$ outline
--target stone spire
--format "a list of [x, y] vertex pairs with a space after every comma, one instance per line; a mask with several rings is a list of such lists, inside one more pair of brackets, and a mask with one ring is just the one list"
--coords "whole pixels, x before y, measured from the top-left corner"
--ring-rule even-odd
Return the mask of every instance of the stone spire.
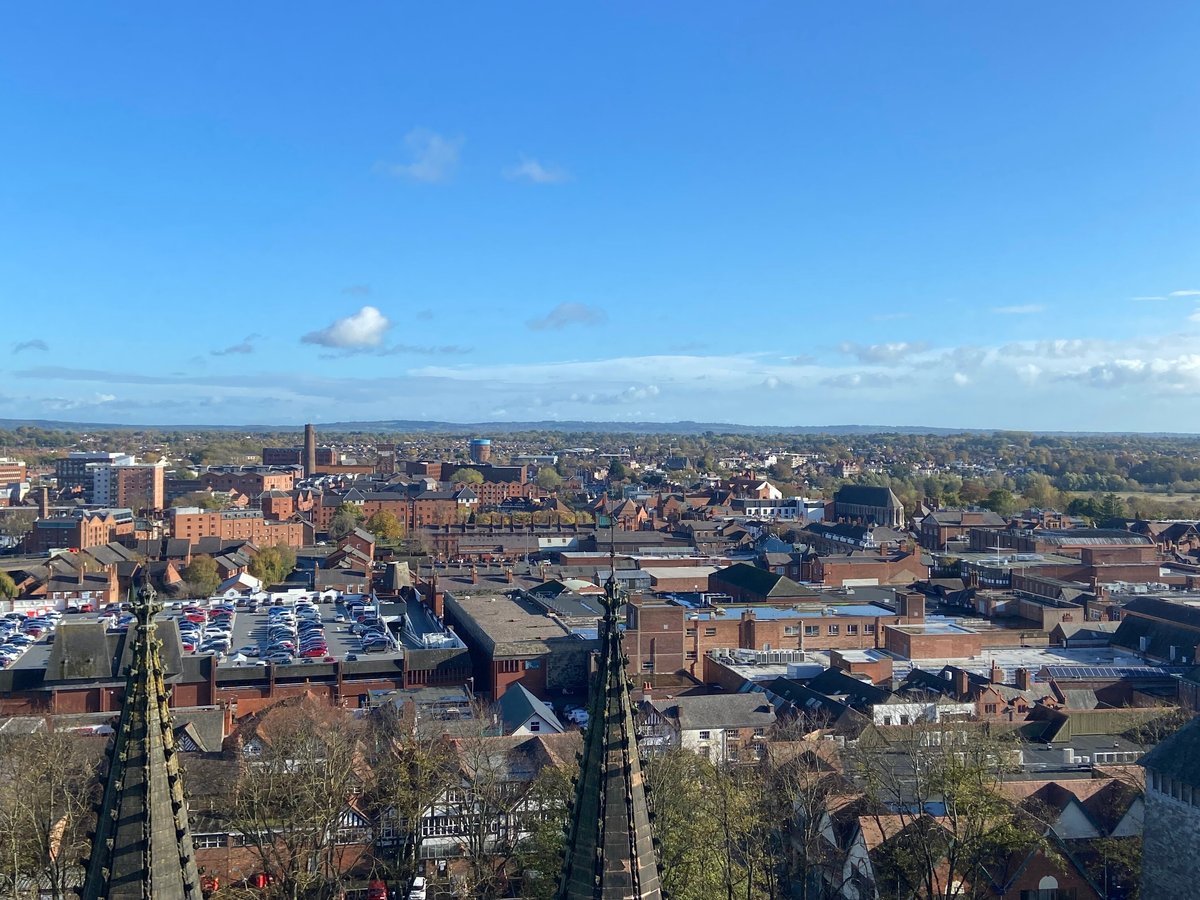
[[84, 900], [153, 900], [157, 898], [201, 899], [200, 882], [189, 828], [181, 774], [171, 725], [161, 657], [154, 617], [162, 608], [148, 579], [133, 608], [136, 619], [134, 641], [121, 714], [109, 749], [108, 770], [84, 886], [80, 893]]
[[632, 706], [616, 613], [624, 599], [615, 577], [615, 554], [609, 553], [613, 567], [606, 585], [605, 614], [602, 621], [599, 669], [595, 677], [580, 771], [567, 834], [564, 863], [556, 897], [560, 900], [661, 900], [663, 895], [658, 864], [650, 829], [650, 816], [637, 744]]

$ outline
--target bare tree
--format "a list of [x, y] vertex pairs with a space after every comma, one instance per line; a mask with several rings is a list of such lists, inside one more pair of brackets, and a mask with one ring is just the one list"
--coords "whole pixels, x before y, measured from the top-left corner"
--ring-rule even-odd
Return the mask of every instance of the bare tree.
[[369, 800], [377, 830], [375, 842], [379, 848], [394, 848], [390, 854], [392, 876], [404, 884], [416, 874], [424, 838], [422, 823], [456, 774], [455, 759], [449, 741], [434, 729], [420, 728], [411, 707], [401, 711], [390, 705], [377, 710], [370, 723], [371, 763], [374, 778]]
[[6, 737], [0, 747], [5, 775], [0, 781], [0, 824], [3, 853], [0, 870], [12, 896], [19, 896], [20, 884], [35, 886], [34, 895], [66, 898], [79, 878], [79, 860], [89, 852], [88, 830], [95, 818], [91, 806], [98, 793], [97, 766], [104, 740], [49, 729], [33, 734]]
[[243, 746], [244, 759], [230, 815], [230, 825], [260, 857], [263, 871], [274, 878], [274, 895], [293, 899], [335, 896], [340, 880], [344, 847], [339, 838], [340, 822], [360, 790], [366, 774], [361, 766], [360, 739], [362, 729], [347, 711], [322, 705], [302, 703], [270, 709], [260, 723], [257, 734]]

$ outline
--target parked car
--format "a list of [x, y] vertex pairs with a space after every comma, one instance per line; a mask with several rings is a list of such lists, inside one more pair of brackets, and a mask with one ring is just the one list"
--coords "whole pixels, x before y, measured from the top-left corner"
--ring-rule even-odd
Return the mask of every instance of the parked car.
[[408, 895], [409, 900], [427, 900], [427, 886], [426, 879], [422, 876], [416, 876], [414, 879]]

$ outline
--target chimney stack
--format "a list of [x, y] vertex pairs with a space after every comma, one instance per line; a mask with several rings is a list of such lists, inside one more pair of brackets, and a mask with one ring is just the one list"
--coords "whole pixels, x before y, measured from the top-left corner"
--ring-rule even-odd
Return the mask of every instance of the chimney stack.
[[1033, 678], [1032, 673], [1027, 669], [1023, 667], [1015, 669], [1015, 680], [1016, 686], [1019, 690], [1026, 691], [1031, 690], [1033, 683]]
[[49, 486], [40, 486], [38, 494], [38, 518], [49, 518], [50, 514]]
[[993, 662], [989, 674], [989, 679], [992, 684], [1003, 684], [1004, 682], [1005, 672], [997, 663]]
[[953, 670], [953, 681], [955, 693], [960, 701], [969, 697], [970, 693], [970, 683], [969, 674], [966, 670], [957, 668]]
[[471, 569], [471, 584], [478, 584], [478, 573], [477, 566], [472, 562]]
[[315, 474], [316, 466], [316, 445], [315, 426], [307, 423], [304, 427], [304, 449], [303, 458], [304, 478], [310, 478]]

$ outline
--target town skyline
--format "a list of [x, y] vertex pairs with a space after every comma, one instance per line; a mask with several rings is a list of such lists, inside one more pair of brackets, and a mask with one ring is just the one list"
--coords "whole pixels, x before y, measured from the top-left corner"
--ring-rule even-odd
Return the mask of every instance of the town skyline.
[[0, 65], [11, 129], [0, 159], [9, 173], [0, 225], [10, 262], [0, 267], [0, 299], [23, 314], [0, 349], [0, 416], [162, 425], [409, 419], [461, 421], [719, 421], [752, 424], [851, 422], [1035, 430], [1175, 431], [1200, 410], [1200, 272], [1197, 267], [1195, 94], [1185, 68], [1200, 12], [1184, 2], [1133, 11], [1118, 3], [1055, 6], [949, 10], [929, 3], [857, 17], [840, 10], [769, 5], [517, 11], [349, 10], [335, 20], [270, 4], [244, 14], [236, 39], [220, 19], [158, 9], [137, 17], [81, 6], [10, 11], [15, 43]]

